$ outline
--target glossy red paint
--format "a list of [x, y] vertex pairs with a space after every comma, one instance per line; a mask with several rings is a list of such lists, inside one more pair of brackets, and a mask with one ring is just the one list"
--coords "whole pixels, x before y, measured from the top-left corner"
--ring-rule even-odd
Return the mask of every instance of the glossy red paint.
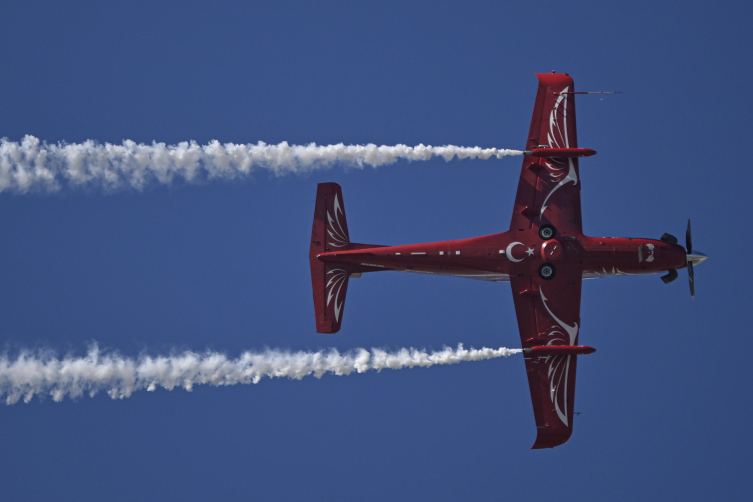
[[335, 183], [319, 184], [309, 258], [311, 265], [317, 332], [334, 333], [340, 329], [349, 279], [368, 272], [393, 271], [452, 276], [491, 281], [509, 281], [516, 310], [537, 431], [534, 449], [549, 448], [565, 443], [572, 434], [577, 355], [593, 349], [579, 346], [581, 279], [625, 275], [655, 274], [687, 266], [684, 247], [655, 239], [635, 238], [596, 238], [583, 235], [581, 218], [579, 155], [564, 155], [568, 152], [594, 152], [577, 147], [573, 78], [565, 74], [537, 74], [539, 81], [526, 148], [526, 152], [536, 152], [541, 144], [550, 152], [560, 152], [554, 157], [529, 154], [524, 156], [509, 231], [467, 239], [396, 246], [357, 244], [350, 242], [340, 186]]
[[[592, 238], [581, 235], [576, 237], [564, 236], [553, 242], [543, 242], [541, 238], [528, 232], [506, 232], [476, 238], [401, 246], [371, 246], [360, 244], [351, 244], [342, 250], [334, 250], [313, 254], [318, 263], [345, 267], [350, 274], [390, 270], [396, 271], [455, 276], [494, 281], [509, 281], [511, 277], [533, 276], [543, 263], [552, 261], [558, 273], [565, 270], [572, 275], [588, 278], [616, 275], [630, 275], [653, 274], [685, 267], [685, 250], [681, 246], [651, 239], [605, 238]], [[547, 251], [557, 256], [545, 258]], [[564, 261], [562, 267], [556, 263], [560, 260]], [[642, 247], [644, 258], [640, 261]]]
[[560, 242], [555, 239], [545, 242], [541, 247], [541, 254], [542, 258], [546, 261], [555, 261], [562, 257], [563, 253], [563, 246]]

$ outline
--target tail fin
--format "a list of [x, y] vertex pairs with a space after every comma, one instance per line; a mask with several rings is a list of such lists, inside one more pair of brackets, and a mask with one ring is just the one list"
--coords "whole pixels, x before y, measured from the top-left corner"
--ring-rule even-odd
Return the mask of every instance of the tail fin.
[[318, 254], [331, 251], [351, 249], [351, 245], [345, 215], [341, 187], [336, 183], [323, 183], [318, 185], [309, 257], [311, 269], [317, 331], [321, 333], [335, 333], [339, 331], [342, 322], [343, 310], [350, 272], [345, 267], [335, 264], [326, 264], [317, 259]]

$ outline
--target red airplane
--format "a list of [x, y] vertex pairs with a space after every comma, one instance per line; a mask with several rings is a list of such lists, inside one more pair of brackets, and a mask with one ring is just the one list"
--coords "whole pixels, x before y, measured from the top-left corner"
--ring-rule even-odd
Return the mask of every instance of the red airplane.
[[692, 250], [690, 220], [686, 235], [686, 249], [679, 245], [675, 237], [665, 233], [660, 240], [637, 238], [597, 238], [585, 236], [582, 231], [580, 192], [579, 158], [594, 155], [595, 151], [577, 147], [577, 139], [573, 80], [568, 74], [537, 74], [539, 84], [509, 231], [468, 239], [398, 246], [359, 244], [350, 242], [340, 185], [333, 183], [318, 184], [310, 253], [310, 259], [317, 332], [334, 333], [340, 329], [349, 278], [359, 278], [362, 273], [388, 270], [450, 276], [481, 280], [510, 282], [516, 311], [538, 435], [532, 448], [552, 448], [566, 442], [572, 434], [577, 356], [594, 352], [593, 348], [579, 345], [581, 283], [584, 278], [663, 273], [662, 280], [667, 284], [678, 277], [677, 269], [688, 268], [691, 293], [694, 297], [693, 265], [703, 261], [708, 257]]

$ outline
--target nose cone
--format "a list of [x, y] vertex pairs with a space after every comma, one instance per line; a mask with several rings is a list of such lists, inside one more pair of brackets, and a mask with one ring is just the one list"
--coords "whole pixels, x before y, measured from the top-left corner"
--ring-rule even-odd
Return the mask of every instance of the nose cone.
[[694, 266], [699, 264], [705, 261], [708, 257], [704, 254], [696, 250], [686, 255], [687, 261], [692, 263]]

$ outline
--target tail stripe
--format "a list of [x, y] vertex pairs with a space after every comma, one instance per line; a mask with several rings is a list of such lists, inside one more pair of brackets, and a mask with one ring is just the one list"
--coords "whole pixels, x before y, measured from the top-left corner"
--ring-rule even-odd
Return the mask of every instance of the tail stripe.
[[[330, 236], [335, 242], [329, 242], [329, 245], [336, 247], [344, 247], [350, 243], [348, 232], [344, 230], [340, 220], [340, 216], [343, 212], [339, 202], [338, 194], [335, 194], [334, 210], [335, 216], [334, 221], [329, 211], [327, 211], [328, 227], [327, 231]], [[336, 223], [337, 227], [333, 224]]]
[[[347, 272], [342, 269], [333, 269], [326, 274], [334, 274], [329, 280], [327, 284], [328, 291], [327, 304], [328, 307], [334, 295], [335, 299], [334, 307], [335, 313], [335, 319], [338, 323], [343, 302], [339, 302], [339, 294], [348, 276]], [[335, 289], [337, 290], [335, 294]]]

